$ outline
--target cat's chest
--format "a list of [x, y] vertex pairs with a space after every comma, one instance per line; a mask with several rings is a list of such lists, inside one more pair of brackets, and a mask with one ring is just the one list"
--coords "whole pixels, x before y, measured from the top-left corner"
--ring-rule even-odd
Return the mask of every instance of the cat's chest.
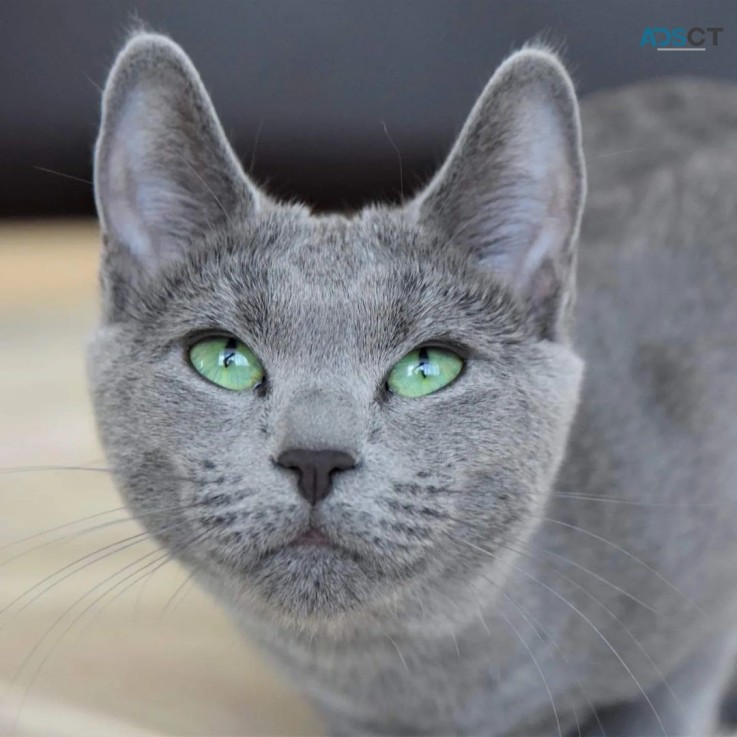
[[[477, 733], [480, 724], [494, 726], [495, 732], [505, 733], [532, 713], [546, 708], [547, 696], [536, 688], [529, 689], [530, 682], [538, 678], [536, 660], [530, 660], [530, 651], [545, 659], [546, 640], [533, 641], [528, 633], [518, 633], [505, 617], [479, 613], [479, 624], [467, 632], [420, 639], [387, 637], [335, 648], [325, 644], [310, 646], [271, 639], [262, 643], [277, 666], [327, 713], [341, 715], [355, 723], [389, 725], [393, 733], [454, 734]], [[518, 636], [529, 638], [530, 650], [518, 648]], [[253, 630], [247, 627], [246, 632], [253, 637]]]

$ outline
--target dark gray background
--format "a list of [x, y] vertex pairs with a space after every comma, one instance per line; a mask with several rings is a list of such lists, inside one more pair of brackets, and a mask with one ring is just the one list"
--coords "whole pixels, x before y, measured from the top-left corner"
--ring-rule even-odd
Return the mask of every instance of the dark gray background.
[[[383, 127], [402, 154], [405, 192], [414, 189], [439, 161], [489, 75], [508, 52], [539, 33], [563, 45], [582, 94], [649, 77], [684, 74], [737, 79], [737, 2], [733, 0], [429, 0], [384, 0], [332, 2], [309, 0], [1, 0], [0, 5], [0, 214], [35, 215], [92, 212], [90, 185], [38, 171], [39, 166], [89, 180], [91, 155], [99, 109], [99, 89], [115, 53], [134, 18], [169, 34], [185, 48], [200, 71], [239, 155], [255, 177], [273, 192], [303, 199], [320, 207], [350, 206], [369, 199], [399, 197], [400, 181], [397, 155]], [[724, 26], [718, 47], [695, 53], [664, 53], [638, 46], [644, 27], [651, 26]]]

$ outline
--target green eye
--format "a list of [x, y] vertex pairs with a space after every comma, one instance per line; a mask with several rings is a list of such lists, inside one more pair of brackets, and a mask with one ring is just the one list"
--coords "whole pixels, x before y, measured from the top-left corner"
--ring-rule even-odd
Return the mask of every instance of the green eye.
[[413, 350], [404, 357], [393, 367], [387, 382], [389, 388], [393, 393], [406, 397], [418, 397], [430, 394], [449, 384], [458, 377], [463, 367], [463, 360], [456, 354], [450, 351], [439, 348], [426, 347]]
[[189, 349], [189, 358], [196, 371], [214, 384], [233, 391], [241, 391], [255, 388], [263, 381], [264, 373], [262, 365], [251, 349], [235, 338], [221, 337], [204, 338]]

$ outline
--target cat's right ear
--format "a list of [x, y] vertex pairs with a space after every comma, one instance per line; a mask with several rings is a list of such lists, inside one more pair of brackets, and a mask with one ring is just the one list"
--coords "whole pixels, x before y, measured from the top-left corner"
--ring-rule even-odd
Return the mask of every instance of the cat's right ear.
[[567, 335], [575, 292], [576, 240], [585, 197], [585, 173], [578, 108], [574, 89], [564, 65], [546, 48], [529, 47], [513, 54], [499, 67], [477, 101], [444, 165], [423, 191], [408, 206], [408, 212], [420, 225], [437, 234], [444, 247], [460, 249], [479, 269], [494, 275], [520, 301], [541, 338], [558, 339]]
[[103, 93], [101, 126], [95, 152], [94, 180], [96, 204], [104, 238], [103, 281], [117, 293], [106, 297], [120, 301], [127, 282], [134, 290], [136, 282], [151, 275], [163, 264], [178, 259], [189, 246], [208, 231], [232, 217], [249, 217], [258, 207], [261, 196], [247, 178], [225, 136], [206, 91], [194, 67], [181, 48], [165, 36], [141, 32], [131, 38], [114, 63]]

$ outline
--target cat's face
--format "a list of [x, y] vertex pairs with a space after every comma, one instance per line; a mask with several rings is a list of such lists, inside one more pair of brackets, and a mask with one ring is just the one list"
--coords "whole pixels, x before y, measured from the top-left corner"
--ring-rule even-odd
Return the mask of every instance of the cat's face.
[[[96, 172], [98, 206], [106, 236], [102, 270], [105, 317], [90, 347], [89, 365], [98, 424], [116, 479], [133, 513], [173, 552], [233, 601], [284, 621], [319, 623], [378, 610], [411, 595], [458, 590], [494, 565], [482, 549], [504, 559], [535, 523], [561, 456], [576, 400], [581, 364], [561, 339], [571, 299], [573, 248], [583, 189], [575, 105], [562, 70], [548, 54], [525, 52], [502, 68], [480, 102], [449, 161], [427, 190], [406, 208], [371, 208], [351, 218], [311, 216], [305, 209], [271, 203], [241, 174], [193, 70], [176, 46], [157, 36], [135, 38], [122, 54], [108, 82]], [[235, 389], [215, 384], [195, 369], [190, 347], [217, 335], [249, 348], [264, 377], [258, 385]], [[394, 365], [417, 348], [449, 354], [462, 370], [437, 391], [410, 397], [386, 386]], [[527, 167], [519, 157], [526, 128], [534, 130]], [[500, 141], [491, 155], [483, 135], [493, 122]], [[540, 95], [539, 110], [516, 89], [518, 84]], [[297, 450], [306, 460], [287, 464], [285, 453]], [[304, 489], [322, 472], [319, 495]]]

